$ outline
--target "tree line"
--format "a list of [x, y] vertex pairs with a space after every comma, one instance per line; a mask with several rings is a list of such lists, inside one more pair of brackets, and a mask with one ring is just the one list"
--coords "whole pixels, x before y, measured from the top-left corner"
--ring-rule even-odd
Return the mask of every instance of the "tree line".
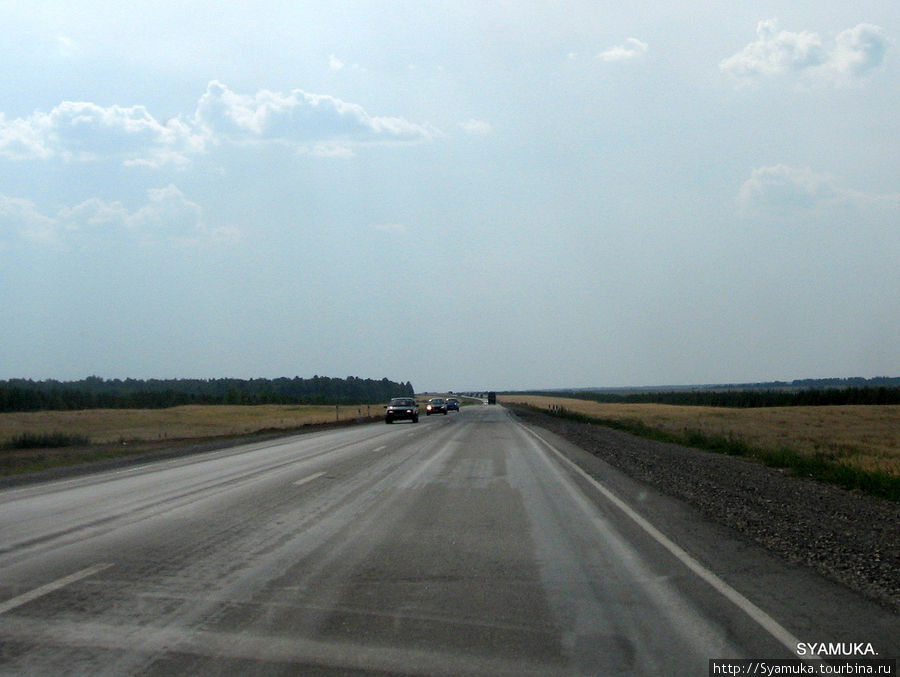
[[851, 405], [900, 405], [900, 387], [882, 387], [812, 388], [794, 390], [722, 390], [654, 391], [627, 393], [615, 393], [596, 391], [564, 391], [540, 392], [536, 394], [558, 397], [569, 397], [607, 403], [646, 403], [693, 406], [729, 407], [734, 408]]
[[52, 410], [73, 410], [103, 408], [163, 408], [192, 404], [236, 404], [247, 405], [270, 404], [333, 404], [352, 405], [388, 401], [391, 397], [414, 396], [414, 389], [410, 382], [398, 383], [385, 378], [378, 380], [349, 377], [343, 379], [317, 376], [311, 378], [243, 379], [220, 378], [216, 379], [105, 379], [95, 376], [76, 381], [14, 379], [0, 382], [0, 412]]

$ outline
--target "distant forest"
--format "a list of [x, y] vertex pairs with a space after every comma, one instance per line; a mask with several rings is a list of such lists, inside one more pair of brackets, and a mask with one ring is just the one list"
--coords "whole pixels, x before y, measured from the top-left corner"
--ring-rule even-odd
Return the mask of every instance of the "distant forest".
[[535, 393], [558, 397], [562, 396], [608, 403], [652, 403], [678, 405], [744, 408], [766, 407], [849, 405], [900, 405], [900, 378], [879, 377], [872, 379], [859, 378], [841, 379], [810, 379], [797, 381], [734, 385], [704, 386], [688, 388], [601, 390], [557, 390]]
[[0, 412], [12, 412], [50, 410], [74, 410], [104, 408], [162, 408], [192, 404], [238, 404], [247, 405], [270, 404], [336, 404], [349, 405], [385, 402], [394, 397], [415, 395], [411, 383], [398, 383], [385, 379], [377, 380], [348, 377], [344, 379], [316, 376], [310, 379], [294, 378], [262, 379], [171, 379], [167, 380], [105, 379], [95, 376], [78, 381], [62, 382], [54, 380], [36, 381], [21, 379], [0, 381]]

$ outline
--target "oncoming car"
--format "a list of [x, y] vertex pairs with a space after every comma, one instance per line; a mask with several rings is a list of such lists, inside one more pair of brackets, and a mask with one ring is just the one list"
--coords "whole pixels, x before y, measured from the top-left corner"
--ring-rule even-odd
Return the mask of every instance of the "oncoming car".
[[447, 416], [447, 406], [446, 401], [442, 398], [433, 398], [428, 401], [426, 408], [426, 415], [436, 414], [441, 413]]
[[459, 411], [460, 409], [460, 404], [458, 399], [454, 398], [448, 398], [446, 401], [446, 406], [448, 411], [452, 410]]
[[385, 419], [385, 423], [390, 424], [397, 420], [410, 420], [414, 423], [417, 423], [419, 419], [419, 412], [417, 402], [412, 398], [392, 398], [390, 404], [386, 405]]

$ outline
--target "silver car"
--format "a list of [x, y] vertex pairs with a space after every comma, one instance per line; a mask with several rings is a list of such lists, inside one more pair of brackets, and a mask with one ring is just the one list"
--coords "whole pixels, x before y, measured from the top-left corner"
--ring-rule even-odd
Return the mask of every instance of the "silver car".
[[416, 400], [412, 398], [393, 398], [386, 407], [385, 418], [385, 423], [390, 424], [397, 420], [410, 420], [414, 423], [417, 423], [419, 419], [419, 412]]

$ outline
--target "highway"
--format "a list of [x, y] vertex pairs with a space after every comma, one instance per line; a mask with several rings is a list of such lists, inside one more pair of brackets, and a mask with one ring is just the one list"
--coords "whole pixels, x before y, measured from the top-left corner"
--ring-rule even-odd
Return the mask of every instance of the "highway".
[[689, 509], [634, 482], [544, 430], [523, 426], [503, 406], [475, 406], [417, 423], [373, 424], [321, 431], [160, 462], [0, 491], [0, 675], [146, 675], [293, 674], [330, 675], [705, 675], [713, 658], [791, 658], [798, 642], [871, 642], [879, 652], [896, 651], [897, 617], [801, 569], [785, 565], [693, 514]]

